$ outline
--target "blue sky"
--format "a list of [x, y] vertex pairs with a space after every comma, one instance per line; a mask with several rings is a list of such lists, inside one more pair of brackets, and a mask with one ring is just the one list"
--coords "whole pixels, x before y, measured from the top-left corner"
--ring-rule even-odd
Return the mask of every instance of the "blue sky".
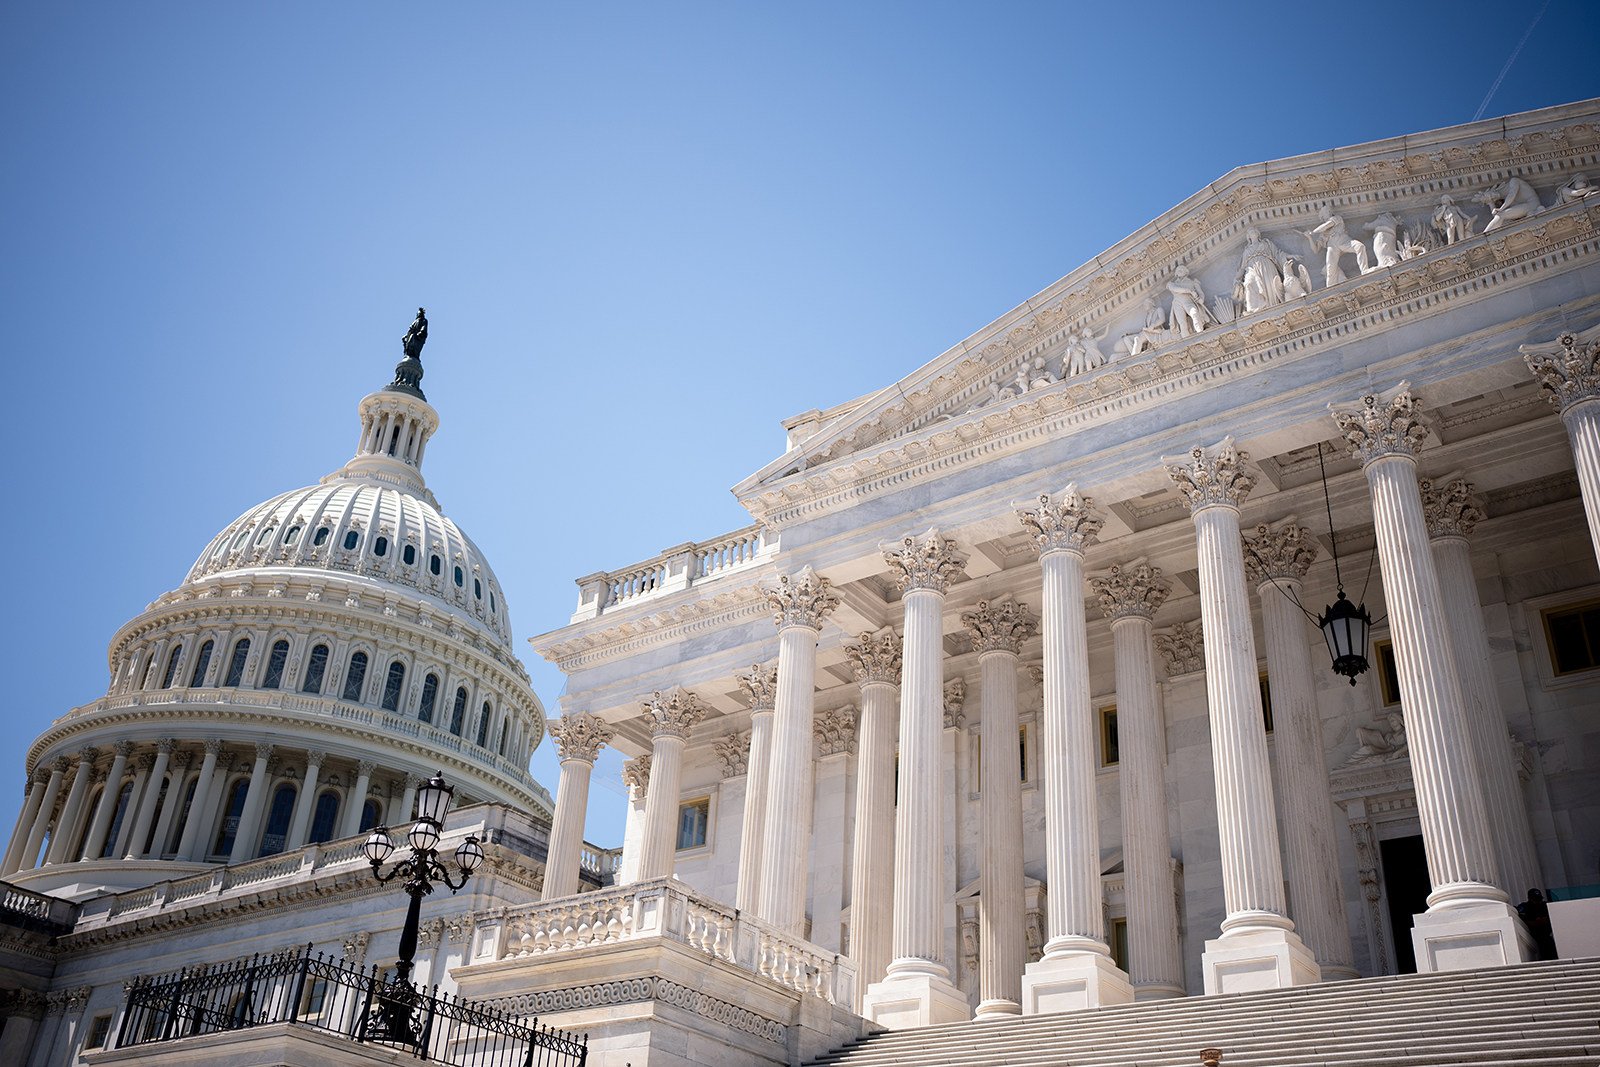
[[[15, 580], [3, 624], [8, 689], [0, 828], [16, 818], [24, 749], [52, 718], [103, 693], [111, 634], [180, 579], [210, 537], [251, 504], [334, 470], [355, 448], [355, 401], [387, 380], [415, 306], [430, 310], [426, 390], [444, 419], [425, 463], [430, 486], [496, 565], [535, 689], [554, 712], [563, 681], [524, 641], [567, 620], [578, 575], [620, 566], [748, 522], [727, 488], [781, 452], [783, 417], [840, 402], [897, 379], [1234, 166], [1467, 121], [1477, 112], [1541, 4], [616, 4], [22, 4], [0, 8], [0, 265], [8, 415], [0, 424], [14, 517], [0, 531]], [[1489, 117], [1599, 95], [1600, 4], [1552, 0], [1488, 104]], [[619, 760], [603, 757], [590, 807], [591, 840], [620, 842]], [[546, 745], [533, 769], [554, 791], [555, 759]]]

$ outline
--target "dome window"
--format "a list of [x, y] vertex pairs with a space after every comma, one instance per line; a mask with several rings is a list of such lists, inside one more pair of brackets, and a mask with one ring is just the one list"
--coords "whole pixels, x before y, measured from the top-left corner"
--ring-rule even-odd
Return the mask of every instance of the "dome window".
[[330, 527], [324, 526], [319, 528], [314, 536], [313, 543], [314, 547], [318, 547], [324, 545], [327, 541], [331, 533]]
[[300, 525], [292, 525], [286, 531], [282, 543], [286, 545], [292, 544], [297, 540], [301, 530]]
[[483, 702], [477, 733], [476, 742], [479, 747], [487, 747], [488, 732], [492, 715], [492, 708], [489, 702]]
[[190, 687], [199, 687], [205, 679], [210, 660], [214, 647], [214, 641], [206, 640], [199, 648], [195, 666], [191, 674]]
[[437, 554], [432, 554], [430, 558], [429, 569], [432, 575], [437, 576], [441, 574], [442, 566], [441, 557]]
[[388, 668], [381, 704], [383, 709], [393, 712], [398, 711], [403, 688], [406, 669], [403, 663], [395, 660]]
[[464, 723], [464, 718], [468, 697], [467, 691], [463, 686], [456, 691], [449, 729], [451, 734], [460, 737]]
[[365, 652], [357, 651], [351, 655], [345, 681], [342, 692], [342, 699], [355, 702], [360, 701], [368, 663], [368, 658]]
[[378, 557], [383, 557], [387, 555], [389, 545], [387, 537], [380, 536], [375, 539], [374, 546], [374, 554]]
[[382, 815], [380, 803], [376, 799], [368, 798], [363, 805], [359, 828], [359, 832], [366, 833], [378, 824]]
[[173, 647], [168, 657], [160, 689], [170, 689], [174, 681], [184, 645], [180, 643]]
[[274, 643], [270, 651], [268, 664], [261, 685], [262, 689], [275, 690], [280, 688], [287, 661], [290, 643], [286, 640], [281, 639]]
[[418, 711], [418, 720], [423, 723], [432, 723], [439, 684], [439, 680], [437, 674], [429, 673], [425, 678]]
[[321, 694], [329, 656], [329, 647], [324, 644], [318, 644], [312, 648], [308, 660], [301, 692], [312, 694]]
[[496, 598], [493, 590], [491, 588], [489, 595], [489, 603], [491, 612], [496, 612], [497, 610]]
[[339, 794], [331, 789], [323, 791], [317, 798], [309, 839], [309, 843], [320, 843], [328, 840], [333, 836], [340, 805]]
[[463, 569], [459, 566], [454, 567], [454, 584], [459, 588], [463, 587], [464, 583], [464, 574]]
[[343, 547], [347, 550], [354, 550], [357, 546], [359, 542], [359, 532], [352, 529], [346, 533], [343, 542]]
[[482, 598], [482, 590], [481, 581], [475, 577], [473, 586], [475, 598], [481, 600]]
[[417, 555], [415, 546], [409, 544], [403, 547], [402, 557], [403, 563], [408, 566], [413, 566], [416, 562]]
[[227, 687], [239, 687], [242, 683], [244, 671], [248, 658], [251, 645], [250, 639], [246, 637], [239, 640], [234, 646], [223, 685]]
[[259, 535], [257, 536], [255, 544], [259, 546], [263, 544], [270, 538], [272, 531], [272, 527], [268, 525], [263, 527]]

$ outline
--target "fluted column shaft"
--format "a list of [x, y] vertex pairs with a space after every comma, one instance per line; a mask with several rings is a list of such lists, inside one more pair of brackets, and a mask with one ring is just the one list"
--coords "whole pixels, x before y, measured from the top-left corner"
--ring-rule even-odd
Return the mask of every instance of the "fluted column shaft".
[[639, 881], [671, 876], [674, 867], [679, 793], [681, 786], [682, 757], [685, 743], [684, 737], [658, 733], [653, 739], [649, 784], [645, 806], [645, 827], [641, 843]]
[[1128, 933], [1128, 972], [1138, 1000], [1181, 996], [1185, 992], [1167, 822], [1167, 800], [1164, 775], [1165, 739], [1156, 687], [1151, 618], [1140, 615], [1123, 615], [1112, 620], [1117, 707], [1118, 770], [1123, 832], [1123, 853]]
[[858, 728], [856, 807], [852, 861], [851, 910], [851, 953], [857, 964], [857, 988], [863, 993], [869, 984], [883, 980], [891, 957], [894, 902], [895, 756], [898, 711], [896, 682], [883, 679], [864, 681], [861, 687], [861, 713]]
[[1571, 444], [1588, 526], [1596, 556], [1600, 560], [1600, 324], [1579, 332], [1565, 332], [1550, 343], [1521, 345], [1520, 349], [1531, 373], [1541, 386], [1548, 400], [1559, 410]]
[[174, 824], [182, 808], [188, 776], [188, 768], [192, 760], [193, 753], [184, 753], [172, 762], [173, 768], [166, 798], [157, 817], [155, 830], [150, 839], [150, 848], [146, 855], [155, 858], [160, 858], [167, 854], [169, 841], [174, 831]]
[[1347, 917], [1339, 881], [1340, 868], [1328, 770], [1313, 682], [1314, 675], [1303, 609], [1302, 582], [1289, 574], [1263, 581], [1258, 587], [1268, 675], [1271, 685], [1279, 805], [1284, 821], [1282, 843], [1295, 927], [1325, 972], [1337, 972], [1343, 977], [1355, 977]]
[[813, 812], [814, 773], [813, 730], [817, 630], [805, 624], [787, 625], [779, 633], [778, 680], [772, 726], [772, 745], [761, 851], [763, 868], [757, 899], [756, 915], [795, 935], [801, 932], [804, 924]]
[[80, 821], [93, 768], [94, 756], [90, 754], [80, 756], [61, 816], [58, 820], [47, 856], [47, 863], [69, 862], [73, 857], [69, 855], [76, 829]]
[[285, 846], [286, 851], [302, 847], [306, 844], [318, 789], [323, 757], [321, 752], [309, 753], [303, 784], [297, 797]]
[[398, 811], [389, 816], [391, 822], [395, 823], [410, 822], [415, 812], [416, 796], [421, 780], [417, 774], [407, 774]]
[[25, 845], [11, 872], [34, 869], [58, 799], [65, 776], [65, 763], [59, 760], [52, 769]]
[[17, 870], [29, 836], [47, 787], [44, 781], [30, 778], [24, 803], [19, 813], [3, 862], [0, 866], [0, 878], [9, 875]]
[[110, 826], [119, 800], [123, 775], [126, 769], [131, 748], [127, 743], [119, 743], [115, 750], [112, 763], [85, 838], [83, 852], [77, 857], [81, 860], [98, 859], [104, 850]]
[[908, 588], [902, 600], [905, 613], [899, 743], [900, 753], [900, 796], [896, 814], [892, 958], [887, 975], [923, 975], [947, 980], [949, 971], [943, 960], [943, 828], [940, 821], [941, 735], [943, 724], [943, 656], [941, 615], [945, 596], [943, 588]]
[[366, 802], [372, 772], [376, 769], [371, 762], [364, 761], [358, 765], [357, 778], [348, 796], [341, 815], [337, 837], [342, 838], [352, 836], [359, 832], [362, 811]]
[[110, 849], [110, 857], [119, 858], [126, 856], [127, 844], [132, 837], [150, 780], [149, 776], [154, 759], [153, 755], [144, 753], [135, 762], [136, 767], [129, 794], [129, 799]]
[[247, 788], [245, 801], [235, 832], [229, 859], [229, 863], [238, 863], [253, 857], [257, 844], [255, 830], [265, 799], [267, 766], [272, 752], [272, 746], [259, 743], [256, 747], [256, 756]]
[[772, 743], [773, 709], [768, 707], [752, 707], [750, 746], [747, 761], [746, 785], [735, 906], [742, 912], [756, 910], [763, 869], [763, 844]]
[[555, 811], [550, 836], [541, 899], [550, 900], [578, 892], [583, 831], [593, 767], [592, 761], [570, 756], [561, 760]]
[[[124, 858], [135, 859], [142, 856], [145, 842], [150, 836], [151, 827], [156, 818], [158, 802], [161, 795], [161, 784], [169, 766], [172, 748], [169, 742], [159, 746], [147, 780], [146, 789], [139, 799], [139, 807], [128, 842], [123, 852]], [[169, 785], [169, 795], [178, 789], [175, 781]]]
[[1567, 429], [1572, 449], [1588, 526], [1597, 558], [1600, 559], [1600, 399], [1589, 399], [1568, 407], [1562, 411], [1562, 419]]
[[1483, 612], [1472, 570], [1468, 543], [1464, 536], [1440, 536], [1431, 541], [1446, 616], [1450, 629], [1450, 641], [1461, 675], [1461, 686], [1472, 731], [1474, 751], [1480, 765], [1487, 809], [1488, 829], [1501, 878], [1497, 884], [1515, 901], [1524, 899], [1529, 889], [1542, 887], [1524, 796], [1493, 671]]
[[221, 750], [220, 743], [208, 742], [205, 748], [205, 754], [190, 803], [177, 853], [182, 859], [190, 861], [201, 861], [205, 859], [206, 842], [203, 838], [203, 825], [208, 822], [210, 796], [215, 777], [216, 766]]
[[980, 1017], [1020, 1014], [1021, 982], [1026, 956], [1024, 916], [1021, 789], [1018, 749], [1017, 677], [1018, 656], [1014, 650], [996, 649], [983, 652], [980, 658], [982, 712], [981, 786], [983, 838], [980, 905], [980, 1001], [975, 1014]]

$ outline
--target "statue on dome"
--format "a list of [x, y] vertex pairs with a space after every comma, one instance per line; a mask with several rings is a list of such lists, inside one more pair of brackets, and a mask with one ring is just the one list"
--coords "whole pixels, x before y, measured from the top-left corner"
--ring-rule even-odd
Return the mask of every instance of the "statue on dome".
[[420, 355], [427, 340], [428, 334], [428, 324], [424, 308], [419, 307], [416, 317], [404, 335], [402, 341], [404, 357], [420, 361]]

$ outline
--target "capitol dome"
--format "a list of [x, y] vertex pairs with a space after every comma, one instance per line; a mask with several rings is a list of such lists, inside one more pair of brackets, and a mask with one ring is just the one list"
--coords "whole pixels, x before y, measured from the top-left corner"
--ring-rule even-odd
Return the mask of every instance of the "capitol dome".
[[57, 719], [29, 749], [31, 832], [12, 842], [0, 878], [65, 897], [142, 885], [218, 863], [234, 863], [409, 820], [417, 784], [439, 769], [457, 789], [457, 806], [488, 800], [522, 809], [547, 826], [552, 802], [526, 768], [544, 733], [544, 711], [511, 647], [509, 612], [500, 584], [479, 548], [444, 513], [423, 479], [420, 463], [440, 418], [421, 391], [420, 345], [397, 367], [395, 381], [359, 402], [360, 434], [355, 456], [315, 485], [283, 493], [247, 511], [212, 539], [178, 586], [116, 632], [109, 648], [111, 683], [106, 695]]

